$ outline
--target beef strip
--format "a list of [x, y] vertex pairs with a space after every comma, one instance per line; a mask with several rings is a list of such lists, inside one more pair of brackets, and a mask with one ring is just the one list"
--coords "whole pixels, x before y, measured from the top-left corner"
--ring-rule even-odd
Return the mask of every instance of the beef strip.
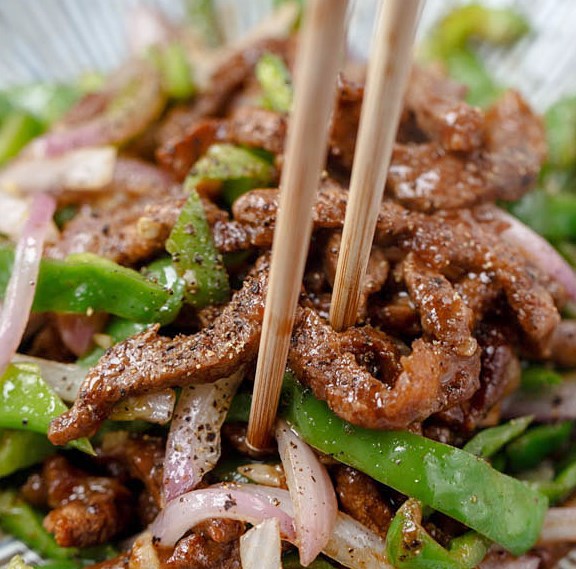
[[163, 438], [142, 434], [131, 434], [125, 431], [117, 431], [104, 435], [99, 451], [99, 457], [106, 462], [113, 460], [120, 463], [123, 468], [127, 470], [130, 477], [141, 481], [155, 504], [158, 508], [162, 506], [163, 469], [165, 450], [165, 442]]
[[456, 355], [451, 349], [438, 342], [432, 343], [419, 339], [413, 342], [411, 355], [400, 358], [402, 371], [391, 388], [384, 384], [358, 363], [353, 353], [346, 350], [350, 343], [343, 340], [343, 336], [321, 321], [313, 310], [304, 308], [298, 314], [289, 352], [288, 363], [301, 381], [310, 387], [318, 398], [325, 400], [334, 412], [351, 423], [368, 428], [392, 429], [405, 428], [413, 423], [421, 421], [431, 414], [469, 398], [477, 388], [480, 368], [480, 355], [479, 350], [472, 356], [464, 357]]
[[46, 250], [46, 255], [53, 258], [63, 258], [72, 253], [89, 252], [94, 253], [123, 265], [132, 266], [149, 259], [164, 250], [164, 245], [186, 199], [184, 195], [178, 194], [174, 196], [142, 199], [114, 212], [100, 211], [89, 206], [82, 207], [80, 211], [65, 227], [58, 242]]
[[[389, 264], [386, 258], [385, 253], [380, 247], [373, 246], [369, 258], [365, 274], [361, 282], [360, 298], [358, 308], [358, 321], [364, 321], [367, 315], [369, 296], [381, 290], [387, 279], [389, 272]], [[323, 254], [324, 266], [327, 279], [331, 286], [333, 286], [335, 278], [342, 234], [337, 230], [331, 234], [327, 240]]]
[[345, 465], [338, 465], [330, 470], [334, 480], [335, 490], [342, 510], [367, 527], [384, 538], [395, 512], [385, 498], [378, 483], [364, 473]]
[[447, 278], [437, 272], [431, 270], [418, 259], [413, 253], [409, 253], [402, 264], [404, 278], [411, 298], [419, 312], [423, 331], [427, 334], [449, 345], [461, 356], [470, 356], [477, 350], [477, 342], [471, 335], [473, 320], [473, 313], [453, 287]]
[[223, 519], [203, 521], [192, 529], [191, 533], [179, 541], [170, 557], [161, 565], [162, 569], [241, 569], [239, 546], [239, 538], [245, 531], [244, 524], [238, 521]]
[[45, 488], [47, 504], [51, 509], [44, 521], [45, 528], [53, 534], [58, 544], [64, 547], [84, 547], [106, 543], [129, 528], [131, 516], [130, 492], [114, 478], [110, 478], [90, 475], [70, 465], [63, 456], [54, 456], [45, 461], [42, 472], [42, 477]]
[[[474, 273], [492, 284], [493, 290], [503, 292], [529, 342], [536, 347], [545, 345], [559, 322], [559, 317], [553, 297], [542, 283], [546, 280], [536, 268], [532, 266], [520, 250], [503, 242], [476, 220], [474, 213], [467, 210], [448, 212], [440, 212], [430, 215], [409, 210], [390, 200], [384, 200], [381, 205], [376, 228], [375, 243], [385, 247], [395, 247], [404, 255], [413, 251], [425, 265], [453, 280], [459, 280], [465, 273]], [[237, 223], [243, 224], [248, 229], [244, 236], [260, 246], [271, 243], [278, 205], [278, 190], [255, 190], [244, 195], [235, 202], [233, 212]], [[326, 179], [319, 191], [313, 217], [316, 228], [342, 228], [348, 196], [348, 192], [333, 180]]]
[[93, 435], [117, 402], [131, 395], [157, 391], [169, 386], [183, 386], [195, 383], [205, 383], [229, 376], [243, 364], [253, 359], [257, 352], [260, 335], [267, 278], [267, 261], [264, 257], [257, 265], [253, 275], [246, 278], [242, 289], [236, 293], [211, 327], [202, 330], [194, 335], [171, 338], [158, 336], [158, 325], [117, 344], [106, 352], [95, 367], [90, 370], [71, 409], [53, 421], [49, 431], [49, 438], [55, 444], [64, 444], [79, 437]]
[[406, 107], [414, 113], [418, 125], [430, 139], [438, 141], [443, 148], [447, 150], [469, 152], [482, 146], [483, 140], [483, 125], [484, 119], [482, 111], [465, 103], [464, 99], [467, 89], [463, 85], [449, 79], [439, 67], [433, 66], [426, 67], [414, 66], [412, 70], [406, 92], [405, 103]]

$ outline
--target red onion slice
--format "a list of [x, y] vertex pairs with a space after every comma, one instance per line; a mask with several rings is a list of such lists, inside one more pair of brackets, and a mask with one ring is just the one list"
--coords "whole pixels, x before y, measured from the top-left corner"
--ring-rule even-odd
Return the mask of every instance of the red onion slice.
[[562, 383], [546, 387], [545, 390], [534, 392], [520, 390], [515, 393], [505, 400], [502, 409], [503, 418], [512, 418], [521, 416], [532, 415], [537, 422], [545, 422], [576, 419], [576, 375], [567, 376]]
[[294, 521], [296, 529], [301, 564], [305, 566], [309, 565], [325, 547], [329, 540], [335, 525], [338, 508], [334, 488], [325, 467], [321, 464], [314, 451], [289, 428], [285, 421], [279, 420], [276, 432], [279, 453], [283, 464], [289, 490], [295, 511]]
[[505, 222], [510, 226], [499, 234], [503, 239], [519, 248], [532, 263], [549, 276], [563, 285], [572, 301], [576, 301], [576, 274], [574, 270], [558, 252], [541, 236], [516, 218], [496, 207], [491, 210], [495, 218]]
[[281, 540], [279, 524], [277, 518], [270, 518], [255, 526], [243, 535], [240, 539], [240, 552], [241, 564], [243, 569], [281, 569]]
[[538, 544], [564, 543], [569, 542], [576, 543], [576, 507], [558, 507], [556, 508], [550, 508], [547, 512]]
[[167, 442], [164, 470], [164, 485], [165, 499], [169, 501], [195, 488], [205, 474], [214, 468], [220, 456], [221, 448], [220, 430], [229, 408], [233, 396], [243, 376], [242, 368], [231, 376], [212, 383], [190, 386], [183, 388], [176, 407]]
[[47, 158], [43, 157], [23, 157], [12, 162], [0, 172], [0, 190], [25, 193], [48, 192], [67, 190], [87, 190], [91, 191], [106, 188], [112, 182], [116, 160], [117, 150], [111, 146], [98, 146], [90, 148], [71, 149], [60, 156]]
[[365, 526], [346, 514], [339, 511], [334, 529], [329, 541], [323, 550], [324, 554], [335, 560], [342, 565], [351, 569], [394, 569], [387, 560], [384, 540]]
[[[261, 487], [254, 488], [250, 491], [245, 491], [246, 486], [234, 486], [230, 485], [196, 490], [187, 493], [174, 500], [170, 501], [150, 526], [150, 530], [160, 544], [172, 546], [192, 527], [207, 519], [214, 518], [223, 518], [246, 521], [255, 525], [269, 518], [277, 518], [282, 536], [289, 541], [294, 542], [295, 534], [292, 517], [285, 512], [276, 494], [281, 490]], [[288, 492], [284, 491], [287, 498]]]
[[61, 313], [56, 315], [56, 323], [59, 334], [65, 346], [75, 355], [79, 357], [85, 354], [92, 344], [94, 335], [102, 330], [108, 316], [103, 313], [94, 313], [90, 315], [80, 314], [69, 314]]
[[46, 194], [42, 193], [34, 197], [30, 207], [30, 213], [17, 244], [12, 272], [6, 291], [5, 300], [0, 317], [0, 375], [4, 372], [15, 353], [24, 333], [29, 317], [34, 297], [45, 236], [49, 230], [56, 204], [54, 198]]
[[[103, 97], [103, 109], [95, 116], [83, 121], [69, 121], [66, 125], [66, 116], [60, 127], [32, 141], [24, 151], [23, 155], [38, 158], [45, 158], [58, 156], [78, 148], [108, 145], [119, 145], [138, 135], [157, 118], [164, 106], [165, 98], [162, 88], [160, 74], [151, 62], [141, 59], [121, 68], [116, 76], [110, 79], [110, 83], [115, 85], [115, 91]], [[75, 108], [72, 108], [69, 115], [75, 115]], [[79, 106], [83, 105], [83, 101], [79, 101]]]
[[538, 569], [540, 566], [540, 558], [535, 556], [528, 555], [524, 555], [518, 558], [510, 558], [510, 554], [502, 552], [502, 558], [499, 558], [497, 554], [489, 555], [485, 561], [482, 561], [478, 567], [480, 569]]

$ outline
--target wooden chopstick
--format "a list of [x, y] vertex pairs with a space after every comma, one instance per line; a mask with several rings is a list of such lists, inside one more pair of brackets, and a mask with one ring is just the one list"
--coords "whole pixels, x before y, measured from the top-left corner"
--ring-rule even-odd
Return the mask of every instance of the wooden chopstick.
[[256, 373], [253, 398], [247, 432], [247, 443], [256, 450], [268, 448], [277, 409], [297, 302], [300, 291], [312, 228], [312, 209], [326, 154], [329, 118], [335, 97], [337, 73], [342, 56], [345, 38], [345, 19], [348, 0], [312, 0], [307, 5], [296, 59], [294, 108], [288, 130], [286, 154], [281, 183], [279, 210], [272, 251], [270, 274]]
[[330, 311], [330, 323], [335, 330], [343, 330], [356, 322], [362, 280], [365, 275], [376, 225], [378, 213], [402, 108], [402, 102], [411, 66], [411, 51], [423, 0], [387, 0], [381, 3], [373, 50], [368, 66], [368, 73], [352, 172], [349, 197], [339, 255]]

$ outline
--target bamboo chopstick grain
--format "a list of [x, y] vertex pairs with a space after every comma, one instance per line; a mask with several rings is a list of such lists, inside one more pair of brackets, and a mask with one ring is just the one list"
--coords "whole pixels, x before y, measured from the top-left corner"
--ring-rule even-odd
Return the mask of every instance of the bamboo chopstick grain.
[[247, 443], [255, 449], [265, 449], [270, 442], [272, 427], [275, 419], [297, 302], [300, 290], [312, 227], [312, 208], [326, 154], [329, 118], [335, 96], [337, 72], [344, 48], [347, 0], [311, 0], [307, 6], [296, 59], [294, 108], [288, 130], [286, 157], [281, 181], [279, 212], [274, 238], [269, 282], [256, 373], [253, 399], [247, 433]]
[[401, 112], [403, 97], [411, 65], [411, 52], [423, 0], [385, 0], [381, 4], [368, 73], [351, 178], [350, 191], [330, 309], [330, 320], [334, 329], [341, 330], [354, 324], [356, 320], [362, 279], [366, 271], [377, 220], [379, 205], [382, 199], [386, 177]]

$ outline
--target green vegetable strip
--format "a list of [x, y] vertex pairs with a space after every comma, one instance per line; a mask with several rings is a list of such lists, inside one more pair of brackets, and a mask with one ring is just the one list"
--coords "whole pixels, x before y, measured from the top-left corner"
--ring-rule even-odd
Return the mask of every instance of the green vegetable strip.
[[29, 114], [24, 112], [14, 111], [2, 122], [0, 128], [0, 165], [16, 155], [32, 139], [43, 131], [43, 127], [36, 118]]
[[51, 559], [67, 559], [75, 556], [79, 551], [75, 548], [64, 548], [57, 545], [52, 536], [42, 527], [42, 516], [36, 512], [17, 495], [15, 491], [9, 490], [0, 492], [0, 528], [20, 540], [44, 558]]
[[[181, 299], [170, 289], [148, 280], [138, 272], [89, 253], [70, 255], [66, 260], [42, 259], [37, 287], [32, 309], [38, 312], [51, 311], [83, 314], [92, 311], [101, 311], [132, 320], [149, 323], [156, 322], [163, 324], [170, 322], [175, 318], [181, 306]], [[4, 295], [13, 264], [14, 253], [12, 248], [0, 246], [0, 295]]]
[[218, 187], [229, 205], [243, 193], [256, 187], [265, 187], [270, 185], [276, 176], [276, 171], [271, 162], [263, 157], [262, 153], [229, 144], [213, 144], [204, 156], [197, 161], [190, 171], [185, 183], [185, 188], [189, 190], [205, 187], [211, 188]]
[[439, 22], [428, 40], [427, 48], [432, 56], [442, 59], [447, 55], [466, 46], [470, 40], [480, 40], [496, 45], [510, 45], [526, 34], [530, 28], [528, 23], [524, 17], [514, 10], [506, 8], [500, 9], [489, 8], [476, 4], [470, 4], [453, 10]]
[[542, 425], [531, 429], [508, 445], [506, 449], [506, 454], [510, 469], [516, 472], [536, 467], [543, 459], [557, 451], [568, 443], [573, 429], [573, 425], [571, 421], [565, 421], [554, 425]]
[[409, 499], [403, 504], [394, 517], [387, 533], [386, 544], [387, 556], [396, 569], [472, 569], [480, 563], [486, 554], [490, 541], [474, 532], [469, 532], [451, 541], [447, 550], [434, 540], [422, 526], [422, 506], [417, 500]]
[[[65, 412], [67, 407], [48, 385], [44, 382], [39, 373], [39, 369], [36, 365], [20, 363], [10, 365], [0, 380], [0, 391], [3, 395], [0, 401], [0, 428], [16, 429], [26, 431], [30, 431], [46, 435], [51, 420]], [[69, 444], [71, 446], [89, 454], [94, 454], [92, 447], [87, 439], [80, 439]]]
[[557, 372], [549, 368], [531, 365], [522, 371], [521, 380], [522, 390], [533, 392], [537, 392], [550, 386], [558, 385], [563, 382], [562, 376]]
[[553, 481], [539, 482], [534, 482], [530, 485], [548, 497], [551, 503], [557, 503], [561, 502], [570, 496], [576, 488], [576, 457], [573, 457], [558, 473]]
[[214, 4], [214, 0], [186, 0], [187, 15], [191, 25], [206, 45], [210, 47], [215, 47], [223, 43], [223, 35], [219, 23], [219, 18]]
[[264, 107], [277, 112], [288, 113], [291, 109], [293, 97], [293, 90], [291, 77], [289, 71], [281, 58], [274, 54], [269, 53], [262, 56], [256, 65], [255, 72], [256, 77], [259, 82], [263, 92], [262, 101]]
[[467, 99], [472, 105], [487, 106], [500, 94], [501, 90], [491, 78], [483, 64], [470, 47], [471, 40], [478, 40], [497, 45], [510, 45], [529, 31], [529, 26], [526, 20], [514, 10], [489, 8], [474, 4], [455, 9], [440, 21], [424, 44], [422, 51], [424, 58], [443, 61], [450, 75], [470, 88]]
[[537, 541], [547, 508], [547, 499], [521, 482], [496, 471], [483, 460], [457, 448], [442, 444], [408, 432], [374, 431], [355, 427], [335, 416], [323, 402], [317, 400], [294, 381], [290, 380], [286, 384], [284, 414], [301, 437], [312, 446], [344, 463], [359, 469], [375, 479], [463, 523], [517, 555], [526, 551]]
[[547, 162], [554, 168], [566, 169], [573, 168], [576, 161], [576, 96], [572, 96], [563, 98], [550, 107], [545, 114], [545, 122], [547, 134], [548, 150]]
[[508, 443], [523, 433], [532, 421], [532, 417], [524, 417], [511, 420], [508, 423], [484, 430], [479, 433], [469, 441], [463, 448], [463, 450], [482, 458], [489, 458], [495, 454]]
[[48, 440], [46, 436], [34, 432], [9, 429], [0, 430], [0, 478], [5, 477], [19, 470], [38, 463], [48, 456], [54, 453], [56, 449]]
[[214, 245], [210, 228], [207, 222], [201, 200], [197, 192], [192, 190], [166, 243], [166, 249], [172, 256], [175, 268], [184, 281], [185, 287], [184, 295], [187, 301], [197, 308], [224, 302], [229, 299], [230, 291], [227, 273], [221, 256]]
[[567, 193], [549, 194], [543, 191], [535, 191], [527, 194], [520, 200], [510, 207], [510, 211], [517, 217], [551, 242], [567, 239], [576, 239], [576, 195]]
[[192, 71], [184, 47], [178, 42], [173, 42], [165, 46], [152, 46], [149, 56], [152, 62], [158, 69], [161, 75], [162, 85], [164, 90], [169, 97], [181, 100], [189, 98], [195, 94], [196, 88], [192, 76]]

